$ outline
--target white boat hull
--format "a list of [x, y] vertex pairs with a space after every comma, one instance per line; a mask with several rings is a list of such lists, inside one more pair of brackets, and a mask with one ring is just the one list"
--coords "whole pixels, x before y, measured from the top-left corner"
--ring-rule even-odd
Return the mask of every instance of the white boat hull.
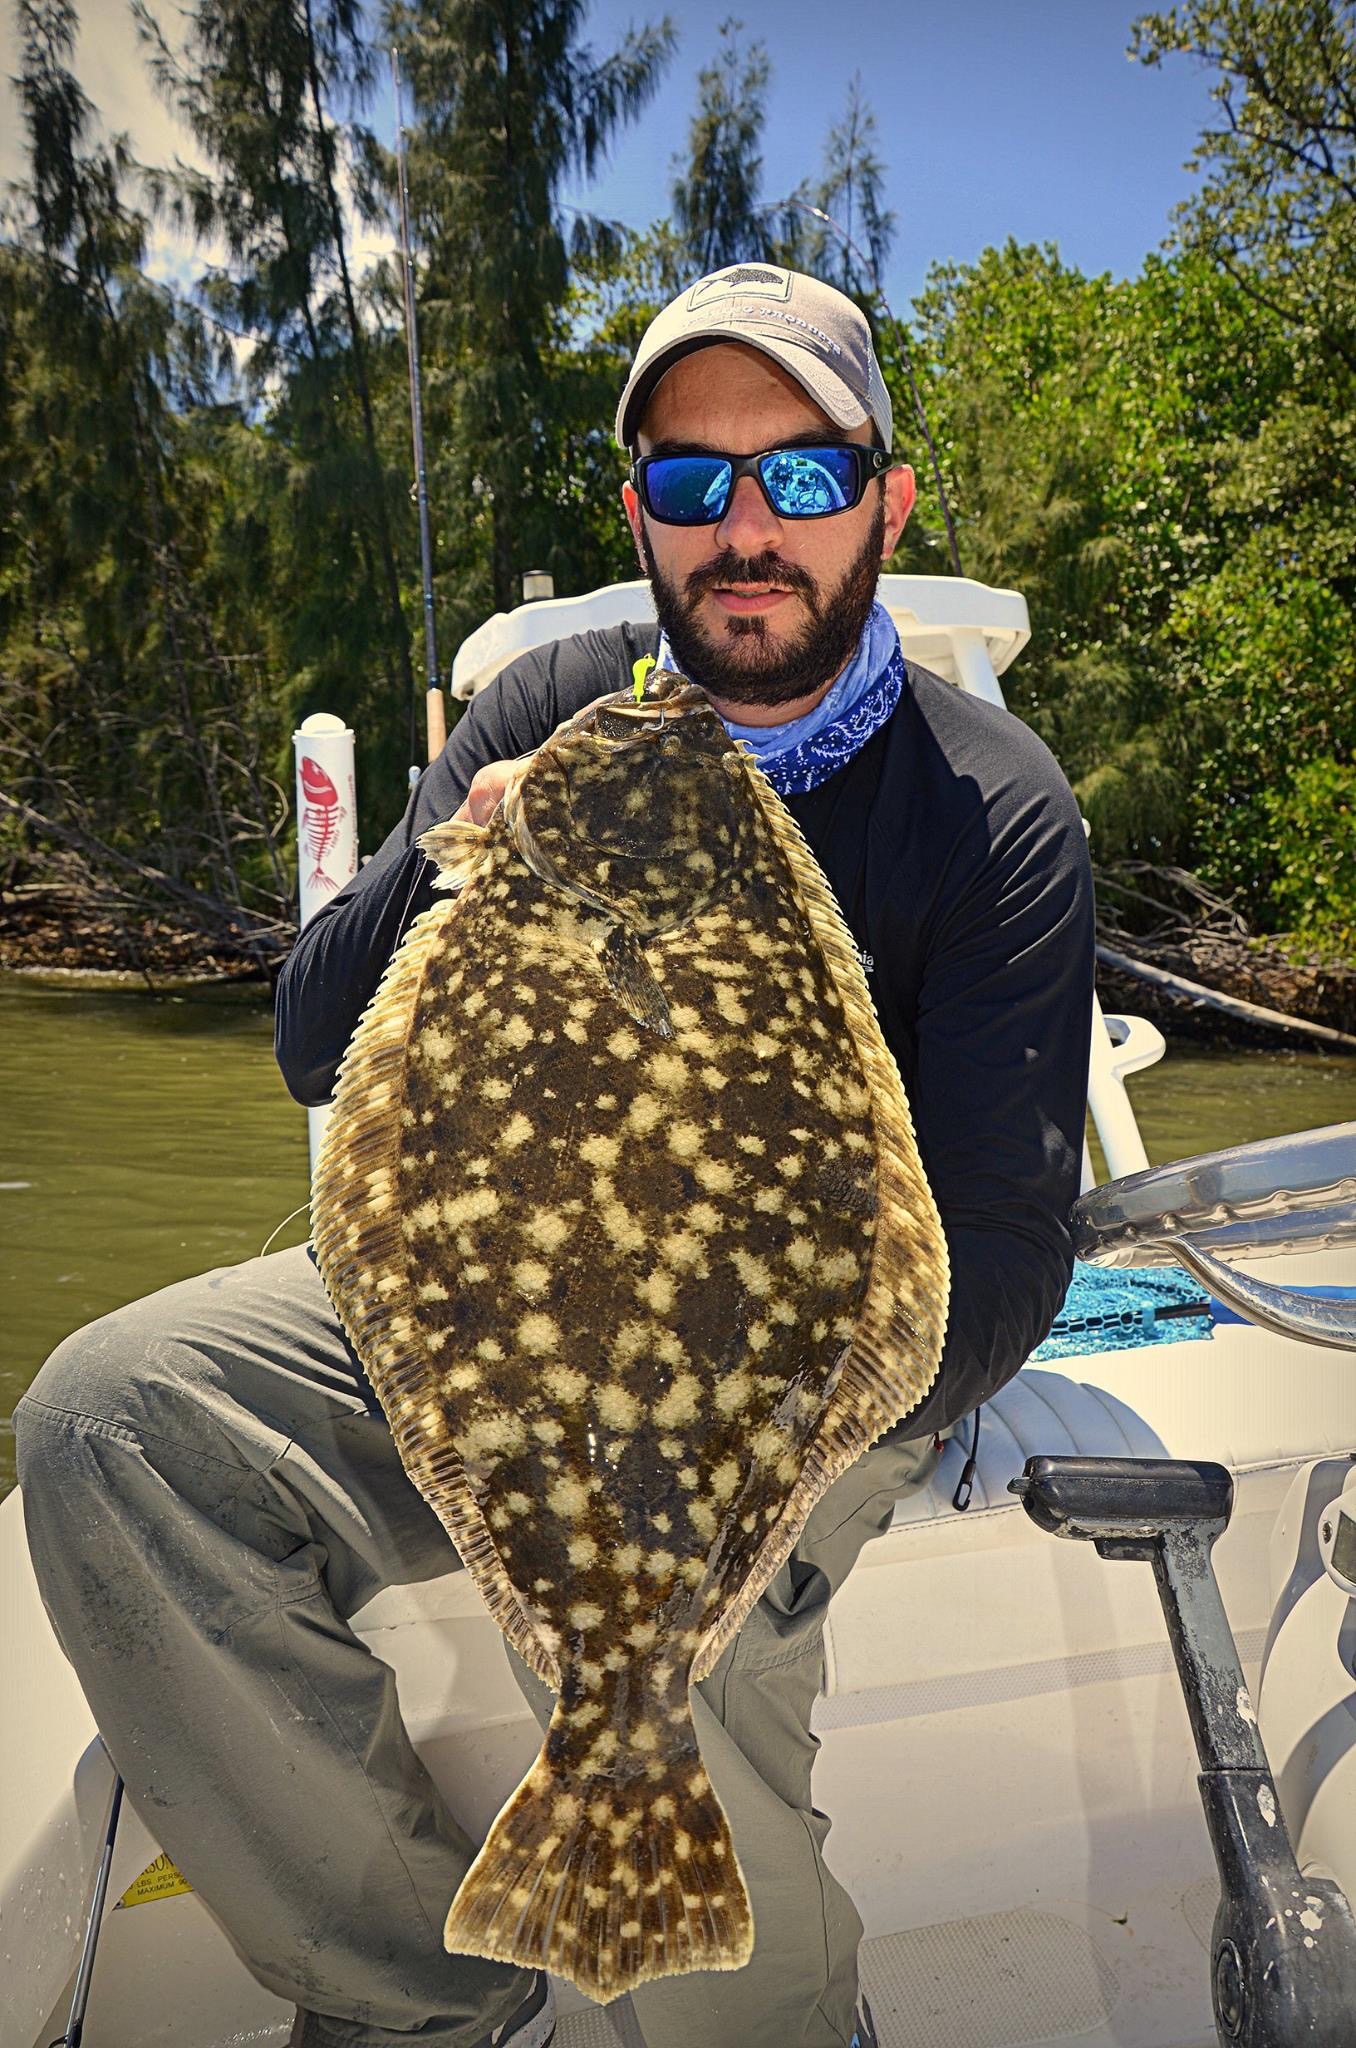
[[[1030, 1367], [985, 1410], [973, 1506], [960, 1515], [949, 1504], [963, 1456], [949, 1444], [937, 1480], [865, 1554], [830, 1614], [815, 1800], [835, 1818], [827, 1853], [864, 1915], [863, 1973], [885, 2048], [1006, 2048], [1076, 2039], [1092, 2048], [1195, 2048], [1212, 2043], [1207, 1952], [1218, 1887], [1196, 1790], [1196, 1760], [1150, 1571], [1039, 1533], [1005, 1488], [1029, 1454], [1070, 1452], [1216, 1458], [1236, 1473], [1234, 1520], [1216, 1550], [1218, 1577], [1248, 1677], [1268, 1736], [1268, 1692], [1276, 1694], [1271, 1756], [1300, 1864], [1356, 1890], [1356, 1686], [1338, 1640], [1356, 1624], [1316, 1553], [1312, 1505], [1341, 1491], [1356, 1444], [1356, 1370], [1350, 1358], [1235, 1325], [1207, 1340], [1068, 1360], [1059, 1374]], [[0, 1551], [12, 1672], [4, 1749], [6, 1836], [0, 1859], [0, 1912], [6, 1993], [0, 2048], [45, 2048], [63, 2029], [113, 1777], [78, 1687], [54, 1643], [28, 1570], [17, 1499], [0, 1508]], [[395, 1671], [410, 1733], [464, 1825], [482, 1833], [536, 1749], [536, 1731], [508, 1668], [498, 1635], [464, 1573], [383, 1592], [354, 1624]], [[251, 1979], [195, 1894], [111, 1907], [160, 1851], [139, 1816], [124, 1807], [85, 2036], [86, 2048], [218, 2048], [285, 2038], [290, 2014]], [[641, 2040], [624, 2002], [603, 2015], [563, 1987], [560, 2048]], [[1280, 1593], [1284, 1624], [1267, 1653], [1268, 1628]]]

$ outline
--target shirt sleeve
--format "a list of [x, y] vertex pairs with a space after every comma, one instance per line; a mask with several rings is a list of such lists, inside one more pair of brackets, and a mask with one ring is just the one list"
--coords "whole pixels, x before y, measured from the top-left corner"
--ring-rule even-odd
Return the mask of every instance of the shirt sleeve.
[[479, 767], [533, 750], [554, 730], [554, 693], [546, 686], [545, 665], [530, 655], [519, 661], [475, 697], [455, 727], [442, 754], [422, 772], [399, 823], [353, 879], [307, 922], [281, 972], [275, 997], [275, 1055], [289, 1092], [306, 1106], [325, 1102], [332, 1092], [337, 1066], [394, 950], [414, 919], [434, 902], [433, 865], [416, 844], [419, 834], [456, 813]]
[[629, 661], [654, 642], [654, 628], [633, 624], [548, 643], [512, 661], [471, 703], [454, 728], [442, 756], [423, 771], [398, 825], [350, 883], [308, 921], [281, 972], [275, 998], [275, 1054], [285, 1082], [295, 1099], [309, 1106], [325, 1102], [332, 1093], [337, 1067], [395, 949], [415, 918], [434, 902], [433, 865], [416, 844], [420, 834], [457, 812], [479, 767], [532, 752], [585, 703], [629, 680]]
[[903, 1426], [912, 1438], [955, 1424], [1012, 1378], [1049, 1329], [1066, 1293], [1074, 1261], [1067, 1215], [1078, 1192], [1085, 1122], [1094, 962], [1094, 895], [1085, 834], [1073, 794], [1043, 747], [1040, 779], [1012, 778], [997, 792], [951, 860], [948, 887], [923, 955], [910, 1095], [921, 1155], [941, 1215], [951, 1264], [950, 1310], [943, 1355], [934, 1388]]

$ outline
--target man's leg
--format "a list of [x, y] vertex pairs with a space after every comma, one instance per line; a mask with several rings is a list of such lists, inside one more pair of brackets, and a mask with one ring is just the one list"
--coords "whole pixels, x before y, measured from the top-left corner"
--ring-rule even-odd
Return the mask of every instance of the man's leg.
[[[811, 1767], [819, 1745], [808, 1724], [823, 1678], [823, 1627], [830, 1599], [846, 1578], [866, 1541], [887, 1529], [896, 1500], [930, 1480], [938, 1459], [933, 1440], [898, 1442], [886, 1438], [838, 1481], [813, 1513], [797, 1547], [715, 1670], [692, 1695], [702, 1757], [728, 1818], [755, 1915], [753, 1959], [742, 1971], [665, 1978], [643, 1986], [632, 1997], [648, 2048], [846, 2048], [853, 2035], [861, 1919], [822, 1857], [830, 1821], [811, 1804]], [[554, 1698], [514, 1655], [514, 1673], [544, 1727]]]
[[456, 1551], [405, 1475], [383, 1417], [359, 1376], [308, 1251], [298, 1249], [186, 1281], [97, 1322], [61, 1345], [21, 1403], [15, 1423], [30, 1549], [45, 1604], [134, 1805], [225, 1926], [256, 1977], [279, 1996], [335, 2019], [307, 2042], [345, 2048], [384, 2028], [448, 2048], [474, 2042], [518, 2006], [532, 1980], [512, 1967], [445, 1955], [441, 1929], [448, 1905], [474, 1853], [413, 1751], [399, 1716], [394, 1676], [353, 1634], [346, 1620], [382, 1583], [424, 1580], [456, 1566]]

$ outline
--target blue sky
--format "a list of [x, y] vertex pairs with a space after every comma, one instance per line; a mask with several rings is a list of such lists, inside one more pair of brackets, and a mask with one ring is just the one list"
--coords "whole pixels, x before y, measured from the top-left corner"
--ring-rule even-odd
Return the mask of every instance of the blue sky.
[[[858, 71], [877, 122], [878, 152], [887, 167], [889, 201], [899, 219], [886, 289], [899, 302], [918, 291], [933, 260], [969, 260], [1003, 240], [1056, 241], [1066, 260], [1092, 272], [1131, 276], [1168, 231], [1170, 211], [1194, 183], [1182, 167], [1210, 110], [1208, 74], [1184, 57], [1152, 70], [1127, 58], [1134, 0], [891, 0], [745, 0], [688, 0], [673, 12], [680, 29], [679, 51], [658, 98], [617, 149], [606, 173], [577, 201], [639, 227], [668, 209], [673, 154], [684, 146], [696, 95], [696, 74], [719, 49], [718, 24], [733, 12], [767, 47], [773, 70], [764, 147], [763, 197], [775, 200], [818, 171], [825, 134], [844, 108], [850, 79]], [[594, 0], [587, 37], [598, 54], [610, 49], [632, 23], [658, 19], [665, 9]]]
[[[850, 79], [858, 71], [876, 118], [889, 202], [899, 218], [886, 288], [901, 311], [935, 260], [969, 260], [1007, 238], [1056, 242], [1066, 260], [1088, 270], [1131, 276], [1168, 231], [1172, 206], [1192, 187], [1183, 165], [1209, 109], [1209, 77], [1185, 58], [1151, 71], [1126, 57], [1135, 0], [875, 0], [744, 0], [744, 40], [764, 40], [773, 66], [764, 149], [763, 197], [774, 201], [818, 170], [825, 134], [844, 108]], [[567, 193], [568, 201], [641, 228], [668, 209], [675, 154], [684, 149], [700, 68], [713, 60], [732, 0], [688, 0], [674, 11], [681, 42], [659, 95], [590, 188]], [[84, 0], [77, 70], [110, 128], [126, 129], [145, 161], [164, 161], [193, 147], [150, 91], [124, 0]], [[6, 0], [0, 15], [0, 179], [20, 173], [20, 138], [7, 76], [17, 64], [12, 11]], [[585, 36], [597, 55], [611, 50], [630, 25], [659, 18], [664, 8], [593, 0]], [[155, 267], [184, 281], [201, 267], [195, 253], [164, 245]], [[392, 125], [388, 88], [369, 116], [384, 138]], [[178, 11], [166, 0], [152, 0], [171, 31]], [[386, 237], [360, 237], [373, 254]]]

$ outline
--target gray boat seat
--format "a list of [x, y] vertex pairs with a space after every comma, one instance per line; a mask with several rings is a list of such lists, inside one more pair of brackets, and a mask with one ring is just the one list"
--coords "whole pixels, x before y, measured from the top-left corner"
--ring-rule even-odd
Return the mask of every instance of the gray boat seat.
[[[1027, 1366], [983, 1407], [973, 1491], [967, 1514], [1017, 1509], [1019, 1503], [1007, 1490], [1009, 1481], [1020, 1474], [1028, 1457], [1041, 1454], [1160, 1457], [1168, 1454], [1152, 1428], [1131, 1408], [1108, 1392], [1045, 1369]], [[946, 1444], [931, 1485], [897, 1503], [892, 1528], [955, 1515], [953, 1500], [972, 1441], [973, 1417], [967, 1417]]]

